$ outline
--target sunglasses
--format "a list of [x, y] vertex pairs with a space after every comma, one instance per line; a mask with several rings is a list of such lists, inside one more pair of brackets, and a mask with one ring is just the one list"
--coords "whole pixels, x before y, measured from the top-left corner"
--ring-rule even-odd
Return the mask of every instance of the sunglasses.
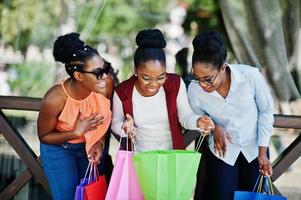
[[104, 61], [104, 64], [102, 68], [98, 67], [100, 68], [96, 68], [92, 71], [79, 70], [75, 70], [82, 73], [87, 73], [95, 75], [97, 79], [101, 79], [103, 76], [103, 74], [109, 74], [109, 73], [111, 69], [111, 63], [106, 61]]

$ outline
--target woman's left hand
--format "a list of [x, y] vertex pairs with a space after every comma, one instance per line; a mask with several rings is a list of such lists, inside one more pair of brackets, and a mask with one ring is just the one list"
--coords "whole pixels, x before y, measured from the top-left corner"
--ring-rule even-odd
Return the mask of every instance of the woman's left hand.
[[266, 155], [267, 154], [262, 154], [264, 155], [259, 155], [258, 157], [259, 167], [259, 171], [261, 175], [266, 176], [271, 176], [273, 172], [273, 170], [272, 165], [270, 161]]
[[99, 164], [101, 156], [102, 156], [103, 151], [104, 147], [104, 143], [103, 140], [100, 140], [92, 146], [88, 154], [88, 158], [89, 162], [91, 162], [95, 165]]

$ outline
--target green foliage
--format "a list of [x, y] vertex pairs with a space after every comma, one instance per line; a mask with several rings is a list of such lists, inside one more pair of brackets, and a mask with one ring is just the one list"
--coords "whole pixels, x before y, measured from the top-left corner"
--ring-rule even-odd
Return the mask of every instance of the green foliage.
[[[12, 45], [15, 49], [22, 50], [24, 55], [29, 44], [37, 46], [41, 49], [52, 47], [53, 42], [57, 34], [62, 32], [61, 25], [66, 24], [69, 19], [74, 20], [75, 31], [81, 33], [81, 37], [94, 47], [103, 42], [108, 46], [113, 45], [117, 47], [124, 64], [121, 69], [122, 79], [128, 78], [132, 73], [133, 60], [132, 55], [123, 53], [127, 49], [135, 50], [135, 36], [139, 30], [146, 28], [153, 28], [159, 24], [163, 24], [168, 22], [170, 9], [175, 6], [178, 2], [189, 4], [188, 17], [184, 25], [186, 32], [191, 32], [191, 22], [197, 22], [199, 30], [210, 29], [218, 29], [220, 25], [218, 12], [219, 10], [214, 0], [110, 0], [51, 0], [46, 1], [36, 0], [5, 0], [0, 2], [1, 25], [0, 28], [0, 42], [6, 45]], [[54, 71], [54, 67], [47, 63], [27, 63], [9, 67], [15, 70], [18, 78], [9, 81], [13, 91], [18, 91], [20, 95], [41, 96], [51, 86], [53, 79], [48, 77], [54, 77], [53, 73], [49, 73], [49, 71]], [[46, 74], [48, 75], [47, 79], [43, 78]]]
[[26, 63], [10, 66], [9, 84], [13, 92], [21, 96], [42, 97], [48, 89], [52, 86], [53, 82], [52, 74], [54, 73], [54, 68], [53, 64], [49, 63], [42, 62], [40, 63]]
[[166, 6], [169, 1], [140, 0], [130, 1], [122, 0], [124, 1], [116, 0], [101, 1], [105, 4], [103, 10], [96, 6], [100, 4], [93, 1], [86, 3], [77, 9], [79, 14], [75, 17], [78, 22], [78, 26], [77, 28], [79, 32], [86, 32], [85, 28], [89, 28], [86, 23], [89, 22], [90, 18], [95, 16], [94, 10], [97, 9], [101, 11], [101, 13], [95, 21], [95, 25], [89, 34], [88, 42], [96, 43], [99, 42], [99, 39], [105, 39], [109, 38], [112, 40], [117, 42], [132, 35], [133, 35], [143, 28], [152, 28], [157, 24], [167, 20], [167, 11]]
[[26, 1], [22, 0], [5, 0], [0, 2], [1, 23], [0, 30], [0, 36], [2, 41], [6, 44], [10, 44], [16, 49], [22, 49], [24, 52], [29, 44], [34, 44], [43, 47], [48, 46], [53, 39], [56, 28], [59, 11], [60, 7], [59, 5], [60, 1], [50, 1], [30, 0]]
[[[210, 30], [219, 30], [223, 32], [225, 30], [220, 30], [223, 29], [222, 19], [220, 15], [220, 11], [217, 3], [215, 3], [215, 0], [191, 0], [190, 3], [189, 9], [187, 15], [187, 17], [183, 25], [184, 30], [187, 32], [195, 31], [198, 32]], [[197, 25], [197, 27], [193, 27], [193, 23]], [[196, 28], [196, 30], [193, 29]]]

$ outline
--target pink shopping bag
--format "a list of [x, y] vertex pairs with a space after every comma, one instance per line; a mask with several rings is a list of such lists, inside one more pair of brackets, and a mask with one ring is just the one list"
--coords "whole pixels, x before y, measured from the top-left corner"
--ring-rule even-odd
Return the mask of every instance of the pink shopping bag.
[[109, 185], [106, 197], [105, 199], [108, 200], [144, 200], [142, 191], [140, 187], [136, 173], [133, 164], [132, 157], [134, 153], [130, 151], [120, 150], [119, 149], [116, 159]]

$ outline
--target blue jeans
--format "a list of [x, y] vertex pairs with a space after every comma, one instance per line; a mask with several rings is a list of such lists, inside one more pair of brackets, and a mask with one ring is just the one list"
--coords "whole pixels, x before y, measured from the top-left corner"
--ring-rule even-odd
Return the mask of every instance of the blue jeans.
[[[55, 145], [51, 144], [47, 144], [41, 143], [40, 145], [41, 159], [44, 170], [46, 176], [51, 190], [53, 200], [73, 200], [74, 198], [76, 187], [80, 183], [80, 179], [84, 177], [88, 165], [88, 161], [85, 149], [85, 143], [77, 144], [66, 143]], [[100, 163], [98, 166], [100, 176], [103, 174], [105, 155], [101, 159]]]

